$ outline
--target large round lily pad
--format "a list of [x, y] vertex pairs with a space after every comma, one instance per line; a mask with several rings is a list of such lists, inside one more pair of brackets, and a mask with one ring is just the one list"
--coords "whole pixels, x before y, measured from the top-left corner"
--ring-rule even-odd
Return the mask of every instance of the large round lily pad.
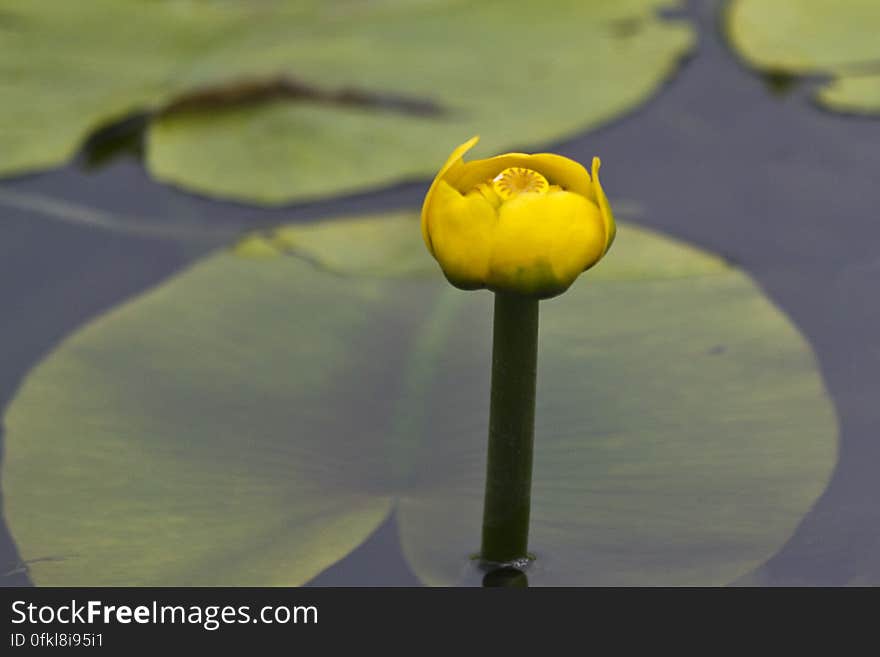
[[726, 30], [733, 45], [751, 66], [775, 74], [831, 76], [832, 80], [818, 91], [817, 102], [830, 109], [857, 113], [880, 114], [880, 41], [877, 37], [877, 27], [880, 23], [880, 5], [874, 0], [731, 0], [726, 17]]
[[[426, 584], [452, 584], [467, 578], [478, 543], [486, 444], [491, 294], [451, 289], [424, 250], [415, 216], [394, 215], [287, 228], [247, 239], [234, 250], [218, 252], [153, 290], [106, 313], [66, 340], [29, 374], [8, 410], [3, 489], [8, 522], [36, 583], [56, 585], [293, 585], [303, 583], [360, 544], [392, 509], [396, 509], [404, 555]], [[743, 575], [780, 547], [823, 489], [836, 458], [836, 423], [812, 354], [801, 335], [746, 275], [707, 253], [624, 224], [611, 254], [560, 297], [542, 304], [532, 546], [538, 557], [530, 576], [531, 584], [723, 584]]]
[[0, 175], [43, 168], [66, 161], [95, 127], [139, 110], [152, 113], [146, 140], [148, 167], [158, 178], [209, 194], [266, 203], [279, 203], [358, 190], [433, 173], [462, 134], [482, 133], [485, 154], [545, 143], [609, 120], [645, 101], [673, 71], [695, 41], [688, 23], [657, 18], [658, 8], [675, 4], [665, 0], [573, 0], [548, 7], [524, 0], [401, 2], [389, 0], [362, 3], [289, 0], [242, 2], [163, 0], [84, 0], [74, 3], [0, 0]]

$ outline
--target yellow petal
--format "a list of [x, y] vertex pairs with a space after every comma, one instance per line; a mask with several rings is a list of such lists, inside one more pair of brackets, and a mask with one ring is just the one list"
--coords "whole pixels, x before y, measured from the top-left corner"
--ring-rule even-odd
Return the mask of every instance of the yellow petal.
[[479, 136], [474, 136], [454, 150], [436, 176], [427, 194], [423, 203], [421, 219], [421, 225], [422, 235], [429, 252], [434, 253], [431, 236], [427, 229], [427, 225], [426, 210], [431, 202], [432, 196], [439, 182], [449, 173], [453, 173], [464, 164], [462, 162], [463, 155], [475, 145], [479, 140]]
[[545, 298], [559, 294], [569, 287], [580, 273], [597, 262], [604, 252], [606, 240], [604, 223], [598, 206], [580, 194], [561, 191], [544, 194], [524, 193], [501, 205], [489, 266], [487, 282], [489, 289], [537, 296]]
[[423, 209], [423, 228], [430, 236], [433, 254], [450, 283], [462, 289], [476, 289], [485, 287], [489, 262], [497, 219], [496, 209], [479, 190], [465, 196], [441, 179], [432, 188], [432, 192]]
[[596, 194], [597, 203], [601, 213], [605, 228], [606, 239], [603, 254], [607, 252], [613, 242], [616, 235], [616, 226], [611, 208], [608, 200], [602, 188], [599, 178], [599, 169], [601, 165], [601, 161], [598, 157], [594, 157], [592, 161], [593, 182]]
[[595, 201], [596, 197], [592, 187], [589, 173], [580, 163], [560, 155], [548, 153], [541, 153], [532, 155], [519, 153], [510, 153], [486, 159], [471, 161], [446, 172], [443, 176], [445, 180], [464, 193], [480, 183], [493, 178], [499, 173], [507, 168], [520, 167], [533, 170], [543, 175], [551, 185], [558, 185], [567, 190], [584, 196]]

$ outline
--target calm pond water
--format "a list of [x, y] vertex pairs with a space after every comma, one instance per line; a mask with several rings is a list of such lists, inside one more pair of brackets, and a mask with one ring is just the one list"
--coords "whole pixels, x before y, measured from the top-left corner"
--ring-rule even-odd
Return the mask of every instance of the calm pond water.
[[[880, 584], [880, 445], [877, 430], [880, 425], [880, 223], [876, 214], [880, 203], [880, 121], [825, 113], [809, 103], [810, 81], [799, 82], [781, 91], [742, 66], [717, 33], [717, 2], [692, 2], [687, 11], [700, 30], [700, 47], [676, 78], [646, 106], [606, 127], [548, 148], [586, 162], [596, 153], [604, 156], [603, 181], [608, 190], [622, 190], [645, 211], [629, 219], [718, 253], [748, 271], [807, 337], [818, 357], [841, 423], [839, 462], [828, 488], [790, 540], [760, 570], [761, 581], [774, 585]], [[107, 230], [54, 219], [23, 210], [4, 210], [0, 265], [0, 293], [5, 317], [0, 329], [0, 404], [6, 405], [30, 368], [68, 334], [99, 313], [166, 278], [246, 228], [266, 224], [420, 205], [426, 182], [400, 185], [373, 193], [279, 210], [266, 210], [203, 199], [153, 183], [135, 158], [123, 156], [96, 170], [76, 164], [45, 174], [0, 181], [1, 190], [43, 194], [130, 217], [132, 231]], [[361, 547], [313, 580], [314, 585], [418, 585], [401, 554], [393, 516]], [[149, 231], [166, 217], [183, 218], [192, 232], [171, 239]], [[0, 525], [0, 564], [16, 562], [14, 537]], [[27, 584], [26, 575], [19, 572], [3, 579], [7, 585]]]

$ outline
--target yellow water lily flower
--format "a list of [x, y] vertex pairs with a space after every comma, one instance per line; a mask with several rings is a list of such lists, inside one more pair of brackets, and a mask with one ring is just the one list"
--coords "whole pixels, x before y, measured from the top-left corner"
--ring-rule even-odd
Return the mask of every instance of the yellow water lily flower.
[[608, 250], [615, 236], [615, 224], [610, 206], [599, 182], [599, 158], [593, 158], [591, 176], [581, 164], [563, 156], [547, 153], [533, 154], [511, 153], [464, 163], [463, 155], [476, 144], [480, 137], [474, 137], [455, 149], [437, 175], [424, 200], [421, 219], [423, 237], [428, 249], [440, 265], [447, 279], [456, 287], [469, 290], [487, 288], [493, 291], [547, 298], [563, 293], [582, 272], [597, 263]]

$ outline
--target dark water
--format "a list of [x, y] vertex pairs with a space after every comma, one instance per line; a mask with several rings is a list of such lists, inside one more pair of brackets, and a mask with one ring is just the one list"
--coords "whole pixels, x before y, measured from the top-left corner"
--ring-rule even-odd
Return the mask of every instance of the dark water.
[[[829, 487], [792, 537], [749, 581], [777, 585], [880, 584], [880, 293], [880, 120], [846, 117], [822, 111], [809, 103], [810, 81], [766, 81], [742, 67], [717, 34], [719, 2], [691, 2], [687, 12], [700, 30], [700, 48], [675, 79], [641, 110], [602, 129], [548, 148], [587, 162], [595, 153], [603, 156], [603, 183], [612, 194], [634, 200], [646, 210], [633, 220], [721, 254], [749, 272], [806, 335], [817, 355], [841, 423], [840, 459]], [[58, 342], [95, 315], [162, 280], [249, 226], [419, 205], [425, 189], [424, 181], [363, 195], [280, 210], [264, 210], [201, 199], [151, 182], [135, 159], [120, 158], [96, 172], [75, 165], [49, 173], [0, 182], [0, 191], [34, 192], [129, 216], [133, 227], [149, 228], [164, 218], [184, 219], [193, 234], [174, 239], [86, 227], [22, 210], [1, 211], [0, 280], [3, 320], [0, 326], [0, 403], [5, 407], [28, 370]], [[313, 580], [314, 585], [418, 585], [401, 556], [393, 516], [360, 548]], [[4, 525], [0, 525], [0, 564], [17, 562], [15, 546]], [[5, 578], [8, 585], [28, 582], [20, 572]]]

